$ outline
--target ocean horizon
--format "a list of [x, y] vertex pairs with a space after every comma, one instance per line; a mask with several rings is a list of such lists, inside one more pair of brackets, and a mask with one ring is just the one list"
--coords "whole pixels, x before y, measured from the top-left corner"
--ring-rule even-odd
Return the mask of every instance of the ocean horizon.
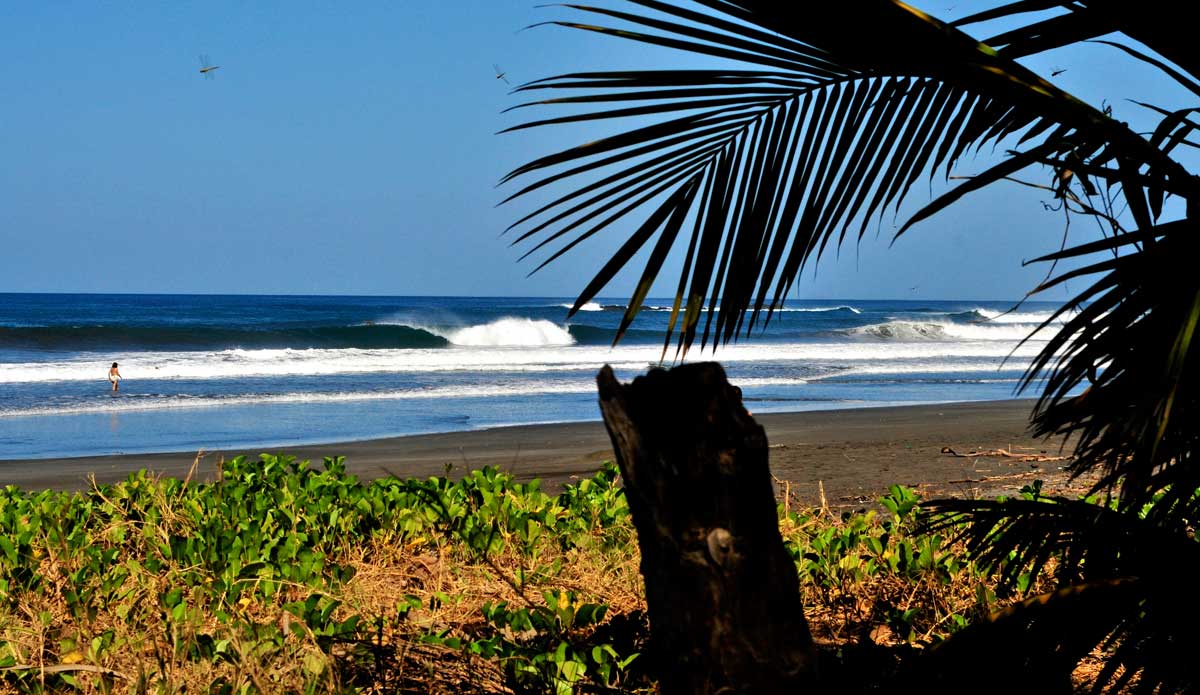
[[[620, 344], [610, 347], [628, 300], [598, 299], [567, 320], [573, 297], [457, 297], [310, 295], [0, 294], [0, 460], [298, 445], [539, 423], [599, 420], [593, 377], [604, 363], [626, 381], [659, 363], [672, 299], [650, 298]], [[719, 360], [755, 413], [1006, 399], [1016, 397], [1020, 377], [1053, 331], [1046, 330], [1020, 345], [1059, 305], [1028, 301], [1012, 312], [1013, 301], [787, 300], [767, 327], [715, 351], [694, 346], [687, 361]], [[111, 392], [106, 374], [116, 361], [124, 378], [119, 391]], [[676, 353], [673, 346], [666, 353], [668, 367]]]

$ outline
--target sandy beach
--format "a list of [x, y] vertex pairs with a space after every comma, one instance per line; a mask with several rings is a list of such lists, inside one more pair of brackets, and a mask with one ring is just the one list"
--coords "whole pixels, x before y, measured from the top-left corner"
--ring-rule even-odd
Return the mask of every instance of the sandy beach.
[[[893, 484], [909, 485], [928, 495], [992, 496], [1017, 490], [1034, 479], [1043, 479], [1049, 489], [1075, 494], [1084, 490], [1082, 482], [1067, 487], [1061, 461], [1037, 462], [999, 455], [955, 456], [942, 451], [946, 446], [958, 453], [1004, 450], [1014, 454], [1060, 455], [1058, 441], [1034, 440], [1026, 431], [1030, 399], [772, 414], [758, 416], [770, 439], [772, 472], [782, 486], [807, 503], [819, 503], [821, 487], [830, 506], [845, 507], [869, 502]], [[461, 475], [466, 470], [490, 465], [512, 472], [521, 479], [540, 478], [551, 488], [592, 472], [601, 462], [612, 458], [611, 444], [601, 422], [536, 425], [303, 446], [271, 447], [269, 451], [315, 460], [334, 455], [345, 455], [349, 470], [364, 480], [385, 476]], [[92, 476], [100, 484], [119, 481], [142, 468], [167, 476], [213, 479], [218, 461], [240, 454], [257, 455], [262, 449], [202, 452], [197, 464], [196, 452], [143, 454], [31, 460], [0, 460], [0, 483], [31, 489], [86, 489]]]

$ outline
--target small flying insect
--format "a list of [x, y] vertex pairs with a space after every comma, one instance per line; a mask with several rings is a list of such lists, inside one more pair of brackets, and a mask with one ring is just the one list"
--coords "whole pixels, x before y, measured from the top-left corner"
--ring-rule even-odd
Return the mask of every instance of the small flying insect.
[[220, 67], [212, 65], [208, 55], [203, 54], [199, 57], [201, 65], [199, 72], [203, 75], [205, 79], [212, 79], [213, 77], [212, 73]]
[[494, 69], [496, 73], [496, 79], [502, 80], [507, 84], [511, 86], [511, 83], [507, 80], [506, 76], [506, 72], [501, 70], [499, 66], [495, 64], [493, 64]]
[[1066, 71], [1066, 68], [1054, 68], [1051, 72], [1051, 77], [1057, 76], [1058, 75]]

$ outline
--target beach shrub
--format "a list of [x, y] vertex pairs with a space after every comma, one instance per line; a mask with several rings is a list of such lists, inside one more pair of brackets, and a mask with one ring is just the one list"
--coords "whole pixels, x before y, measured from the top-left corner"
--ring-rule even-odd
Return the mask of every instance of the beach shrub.
[[[542, 492], [537, 481], [521, 483], [494, 469], [475, 470], [462, 480], [378, 480], [365, 485], [346, 472], [342, 458], [328, 458], [318, 467], [289, 456], [264, 455], [256, 459], [238, 457], [221, 463], [215, 483], [159, 479], [141, 471], [118, 485], [97, 487], [85, 493], [28, 492], [9, 486], [0, 491], [0, 655], [1, 681], [20, 690], [105, 687], [118, 682], [157, 683], [160, 690], [185, 671], [208, 672], [207, 684], [221, 690], [267, 692], [290, 682], [303, 690], [339, 690], [345, 659], [356, 659], [354, 647], [399, 631], [431, 643], [438, 630], [410, 624], [414, 611], [435, 614], [443, 605], [463, 603], [463, 598], [436, 591], [395, 604], [392, 613], [349, 604], [357, 572], [437, 554], [457, 571], [473, 571], [482, 563], [522, 592], [562, 576], [567, 555], [626, 547], [632, 532], [612, 465], [555, 496]], [[612, 671], [611, 648], [604, 644], [596, 656], [550, 660], [561, 665], [577, 660], [598, 675]], [[608, 606], [591, 604], [558, 631], [593, 628]], [[494, 607], [486, 624], [499, 631], [526, 614]], [[528, 618], [532, 626], [547, 626], [536, 610]], [[575, 592], [567, 592], [562, 606], [575, 605]], [[584, 670], [563, 665], [571, 678]], [[502, 656], [518, 643], [494, 651]], [[562, 605], [550, 609], [561, 620]]]
[[[434, 692], [497, 691], [561, 694], [606, 689], [628, 692], [653, 689], [657, 659], [649, 645], [635, 534], [617, 470], [611, 463], [554, 493], [495, 469], [483, 468], [454, 481], [448, 478], [357, 480], [338, 457], [314, 464], [287, 456], [264, 455], [221, 462], [212, 482], [160, 478], [144, 473], [81, 493], [0, 489], [0, 688], [23, 692], [371, 692], [417, 687]], [[875, 509], [837, 514], [782, 497], [778, 508], [781, 532], [797, 566], [807, 614], [820, 644], [838, 659], [849, 659], [855, 644], [869, 644], [896, 656], [935, 643], [998, 606], [993, 579], [1004, 567], [979, 569], [950, 538], [960, 528], [952, 525], [940, 534], [916, 535], [922, 502], [911, 489], [894, 486]], [[884, 679], [889, 671], [876, 668], [855, 677]]]

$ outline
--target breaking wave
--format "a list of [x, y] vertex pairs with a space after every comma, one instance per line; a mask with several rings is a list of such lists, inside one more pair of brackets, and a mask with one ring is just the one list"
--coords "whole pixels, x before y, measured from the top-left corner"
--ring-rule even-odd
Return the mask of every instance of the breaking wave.
[[556, 346], [574, 344], [574, 339], [567, 330], [549, 321], [518, 318], [504, 318], [489, 323], [462, 327], [413, 326], [402, 323], [368, 323], [344, 326], [237, 327], [171, 326], [120, 326], [98, 325], [22, 327], [0, 326], [0, 348], [33, 349], [52, 351], [190, 351], [308, 349], [424, 349], [454, 346]]
[[[1000, 311], [976, 308], [970, 310], [949, 315], [953, 320], [989, 325], [1010, 324], [1039, 325], [1052, 317], [1054, 312], [1019, 312], [1005, 313]], [[1070, 314], [1065, 314], [1057, 320], [1064, 321], [1070, 318]]]
[[[913, 341], [941, 341], [974, 340], [1001, 341], [1015, 343], [1030, 336], [1037, 325], [1012, 323], [994, 325], [945, 322], [921, 322], [893, 321], [885, 323], [868, 325], [847, 330], [848, 335], [906, 342]], [[1042, 333], [1034, 338], [1047, 339], [1048, 335]]]
[[[812, 313], [837, 312], [851, 314], [861, 314], [860, 309], [847, 305], [828, 307], [776, 307], [773, 312], [778, 313], [791, 312]], [[624, 312], [628, 305], [622, 304], [603, 304], [594, 309], [583, 309], [588, 310], [616, 311]], [[673, 310], [673, 306], [667, 305], [642, 305], [641, 311], [656, 312], [668, 312]], [[766, 313], [766, 307], [762, 310]], [[563, 305], [568, 307], [572, 305]]]
[[460, 328], [447, 329], [429, 328], [430, 332], [443, 338], [453, 345], [475, 347], [535, 347], [572, 345], [576, 342], [569, 331], [547, 320], [536, 320], [524, 318], [503, 318], [489, 323]]

